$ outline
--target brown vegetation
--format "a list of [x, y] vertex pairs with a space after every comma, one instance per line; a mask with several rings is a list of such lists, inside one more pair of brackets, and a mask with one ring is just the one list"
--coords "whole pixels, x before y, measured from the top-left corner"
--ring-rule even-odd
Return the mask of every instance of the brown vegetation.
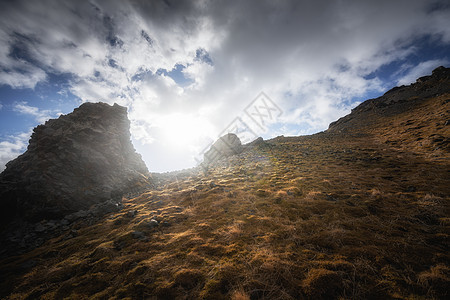
[[[439, 149], [417, 139], [428, 140], [434, 133], [449, 138], [449, 102], [450, 95], [446, 94], [427, 100], [405, 114], [375, 117], [384, 125], [344, 134], [327, 132], [305, 137], [278, 138], [235, 156], [220, 161], [205, 174], [199, 169], [169, 174], [155, 178], [159, 183], [155, 189], [126, 200], [124, 211], [111, 214], [95, 225], [77, 223], [78, 236], [68, 239], [62, 236], [27, 254], [1, 261], [1, 295], [9, 299], [84, 299], [293, 299], [448, 299], [450, 282], [449, 222], [450, 167], [448, 146], [442, 144]], [[422, 125], [420, 133], [408, 127]]]

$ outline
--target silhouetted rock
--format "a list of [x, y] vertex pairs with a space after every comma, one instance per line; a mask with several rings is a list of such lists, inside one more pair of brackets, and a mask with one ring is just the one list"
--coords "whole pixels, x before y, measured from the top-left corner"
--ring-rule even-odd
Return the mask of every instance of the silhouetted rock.
[[214, 162], [224, 157], [227, 157], [241, 153], [243, 149], [241, 142], [237, 135], [232, 133], [228, 133], [218, 139], [204, 155], [204, 164], [208, 165], [209, 164]]
[[8, 163], [6, 169], [0, 175], [0, 201], [1, 217], [3, 222], [18, 217], [25, 220], [34, 222], [44, 219], [60, 219], [66, 215], [83, 210], [88, 210], [95, 204], [95, 214], [102, 214], [116, 209], [121, 201], [123, 193], [147, 182], [148, 171], [139, 154], [137, 154], [130, 140], [129, 123], [126, 108], [115, 104], [111, 106], [104, 103], [85, 103], [71, 113], [49, 121], [36, 127], [32, 135], [26, 152]]

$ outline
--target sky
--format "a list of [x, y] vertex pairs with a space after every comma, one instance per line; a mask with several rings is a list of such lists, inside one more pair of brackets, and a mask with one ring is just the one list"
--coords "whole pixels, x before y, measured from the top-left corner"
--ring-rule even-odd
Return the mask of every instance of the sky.
[[227, 132], [236, 132], [244, 143], [257, 137], [296, 136], [316, 133], [327, 129], [329, 123], [347, 114], [362, 101], [379, 96], [394, 86], [411, 84], [440, 65], [450, 67], [450, 1], [414, 0], [366, 1], [362, 0], [274, 1], [224, 1], [124, 0], [92, 1], [42, 0], [0, 0], [0, 172], [7, 162], [25, 151], [33, 128], [49, 119], [70, 112], [84, 102], [117, 103], [127, 107], [133, 144], [151, 172], [163, 172], [196, 166], [212, 142]]

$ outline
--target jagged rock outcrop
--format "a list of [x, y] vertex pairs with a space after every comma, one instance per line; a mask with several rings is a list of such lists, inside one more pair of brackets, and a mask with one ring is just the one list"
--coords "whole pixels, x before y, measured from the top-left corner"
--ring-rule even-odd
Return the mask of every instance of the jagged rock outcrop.
[[126, 108], [115, 104], [111, 106], [105, 103], [84, 103], [70, 114], [61, 116], [36, 127], [32, 135], [26, 152], [8, 163], [6, 169], [0, 175], [0, 213], [3, 222], [16, 218], [34, 222], [46, 219], [59, 219], [70, 213], [88, 209], [92, 206], [112, 201], [119, 204], [123, 193], [134, 187], [148, 183], [148, 170], [140, 155], [136, 153], [130, 139], [129, 122]]
[[380, 122], [378, 117], [391, 116], [400, 114], [408, 110], [417, 105], [425, 99], [438, 96], [450, 92], [450, 68], [446, 68], [442, 66], [432, 71], [432, 75], [420, 77], [414, 84], [406, 86], [394, 87], [382, 96], [374, 99], [370, 99], [365, 101], [351, 111], [351, 113], [330, 124], [327, 132], [332, 133], [343, 132], [360, 131], [365, 128], [373, 126]]
[[204, 155], [204, 165], [208, 165], [224, 157], [227, 157], [241, 153], [243, 151], [243, 147], [241, 142], [237, 135], [232, 133], [228, 133], [218, 139]]
[[265, 144], [265, 142], [263, 138], [262, 137], [258, 137], [258, 138], [249, 143], [245, 145], [244, 146], [248, 148], [260, 146]]

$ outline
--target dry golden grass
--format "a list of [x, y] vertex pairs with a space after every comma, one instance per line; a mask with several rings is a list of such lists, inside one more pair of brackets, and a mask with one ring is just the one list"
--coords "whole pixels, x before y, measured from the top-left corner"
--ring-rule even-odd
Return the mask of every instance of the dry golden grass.
[[[429, 104], [391, 121], [393, 128], [374, 128], [367, 134], [337, 134], [325, 133], [304, 137], [279, 138], [264, 145], [218, 163], [205, 174], [199, 169], [161, 176], [155, 189], [125, 201], [125, 210], [106, 217], [95, 225], [77, 224], [78, 236], [70, 239], [56, 238], [27, 254], [1, 261], [1, 297], [9, 299], [164, 299], [448, 299], [450, 282], [449, 222], [450, 166], [448, 149], [418, 149], [407, 132], [396, 133], [395, 127], [402, 128], [403, 118], [420, 120], [423, 130], [438, 130], [431, 124], [442, 123], [441, 106]], [[433, 122], [424, 119], [423, 108], [428, 107]], [[399, 141], [394, 148], [386, 139]], [[159, 225], [153, 228], [150, 220], [157, 220]], [[137, 209], [135, 217], [127, 213]]]

